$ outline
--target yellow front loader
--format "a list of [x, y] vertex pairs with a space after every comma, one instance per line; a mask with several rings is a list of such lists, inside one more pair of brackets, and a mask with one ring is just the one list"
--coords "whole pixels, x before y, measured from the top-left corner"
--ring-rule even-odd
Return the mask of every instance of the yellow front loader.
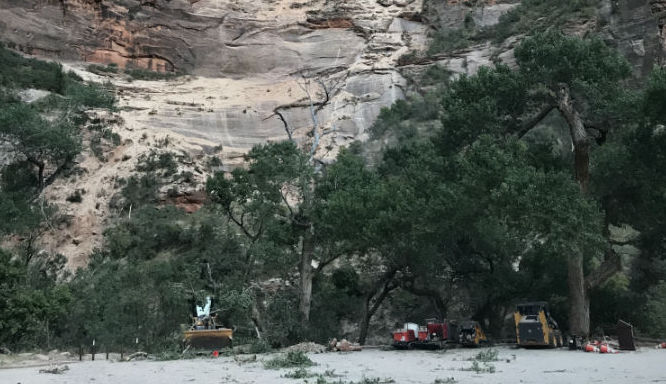
[[188, 330], [184, 331], [183, 336], [183, 341], [186, 346], [196, 349], [202, 349], [215, 350], [231, 346], [233, 339], [233, 335], [232, 330], [217, 324], [217, 316], [211, 313], [211, 297], [206, 298], [207, 303], [204, 307], [196, 306], [196, 312], [197, 316], [193, 317], [193, 323]]

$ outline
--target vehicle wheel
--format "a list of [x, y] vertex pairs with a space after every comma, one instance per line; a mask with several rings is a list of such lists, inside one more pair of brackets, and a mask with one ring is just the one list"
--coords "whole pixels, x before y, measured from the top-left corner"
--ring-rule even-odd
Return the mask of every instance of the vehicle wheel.
[[409, 350], [413, 350], [415, 347], [414, 343], [410, 343], [407, 345], [407, 349]]

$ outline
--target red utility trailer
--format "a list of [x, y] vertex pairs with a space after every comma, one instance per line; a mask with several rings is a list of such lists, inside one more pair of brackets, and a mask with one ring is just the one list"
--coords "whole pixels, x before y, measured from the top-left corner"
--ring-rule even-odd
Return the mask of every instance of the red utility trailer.
[[443, 347], [449, 343], [454, 343], [458, 342], [457, 331], [455, 324], [449, 321], [440, 321], [436, 319], [427, 319], [427, 326], [419, 326], [414, 323], [406, 323], [403, 328], [396, 330], [393, 334], [393, 347], [399, 349], [411, 349], [415, 348], [428, 349], [438, 349]]
[[393, 346], [398, 349], [413, 349], [418, 341], [419, 327], [416, 323], [405, 323], [403, 328], [401, 328], [393, 332]]

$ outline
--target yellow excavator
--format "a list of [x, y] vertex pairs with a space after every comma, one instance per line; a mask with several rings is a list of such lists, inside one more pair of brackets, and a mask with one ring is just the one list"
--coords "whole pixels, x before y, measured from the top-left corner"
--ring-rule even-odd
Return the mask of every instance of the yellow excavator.
[[517, 305], [514, 315], [516, 330], [516, 337], [518, 346], [525, 347], [547, 347], [554, 348], [563, 346], [563, 339], [561, 331], [556, 321], [551, 317], [547, 302], [529, 302]]
[[196, 305], [195, 310], [197, 315], [192, 317], [192, 324], [189, 329], [184, 331], [184, 343], [186, 347], [197, 349], [217, 350], [226, 347], [231, 346], [233, 339], [233, 334], [232, 330], [217, 324], [217, 315], [211, 315], [211, 298], [206, 296], [206, 303], [203, 307]]

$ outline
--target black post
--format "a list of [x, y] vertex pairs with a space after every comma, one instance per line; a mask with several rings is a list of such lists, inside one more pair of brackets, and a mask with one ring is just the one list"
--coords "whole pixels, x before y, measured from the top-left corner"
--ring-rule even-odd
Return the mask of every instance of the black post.
[[121, 344], [120, 349], [120, 360], [122, 361], [124, 358], [124, 351], [123, 344]]
[[109, 353], [108, 344], [106, 347], [106, 360], [110, 359], [109, 358]]
[[82, 345], [80, 345], [79, 348], [79, 361], [82, 361], [83, 349]]
[[91, 351], [92, 357], [92, 361], [96, 360], [95, 359], [95, 339], [93, 339]]

